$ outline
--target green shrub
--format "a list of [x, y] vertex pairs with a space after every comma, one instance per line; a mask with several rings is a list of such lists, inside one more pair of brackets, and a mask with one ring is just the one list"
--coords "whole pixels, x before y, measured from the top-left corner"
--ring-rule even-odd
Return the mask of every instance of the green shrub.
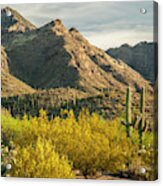
[[[90, 114], [88, 110], [82, 110], [76, 120], [76, 118], [72, 110], [69, 111], [65, 110], [61, 112], [61, 117], [56, 117], [49, 121], [45, 111], [41, 110], [39, 117], [33, 117], [27, 118], [25, 115], [22, 120], [18, 119], [14, 119], [11, 117], [2, 116], [2, 134], [3, 142], [7, 147], [12, 142], [14, 145], [13, 150], [9, 150], [8, 157], [3, 159], [4, 163], [8, 161], [9, 156], [13, 162], [13, 168], [9, 175], [13, 176], [32, 177], [44, 177], [67, 178], [72, 178], [73, 176], [72, 170], [79, 169], [85, 177], [96, 175], [97, 171], [117, 174], [120, 172], [128, 172], [134, 174], [136, 179], [144, 179], [153, 180], [151, 169], [153, 155], [151, 153], [153, 149], [152, 147], [153, 139], [150, 132], [144, 135], [144, 145], [146, 150], [145, 154], [139, 152], [139, 147], [138, 134], [136, 130], [132, 132], [132, 138], [126, 138], [126, 131], [124, 126], [120, 124], [120, 118], [110, 121], [104, 119], [96, 113]], [[141, 167], [144, 167], [148, 170], [143, 178], [138, 173]], [[17, 152], [13, 156], [11, 152], [11, 151]], [[72, 162], [72, 165], [68, 162]]]

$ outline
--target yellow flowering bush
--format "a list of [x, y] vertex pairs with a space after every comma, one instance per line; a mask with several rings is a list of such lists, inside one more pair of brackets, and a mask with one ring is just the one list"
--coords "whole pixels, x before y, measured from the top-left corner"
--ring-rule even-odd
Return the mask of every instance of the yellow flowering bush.
[[[142, 165], [148, 167], [149, 167], [149, 161], [151, 157], [144, 159], [142, 153], [140, 156], [139, 152], [137, 136], [137, 132], [133, 132], [133, 138], [127, 138], [126, 135], [125, 127], [120, 124], [120, 119], [117, 119], [110, 121], [104, 119], [96, 113], [90, 114], [88, 110], [83, 109], [77, 119], [75, 116], [73, 110], [69, 111], [65, 110], [61, 112], [61, 116], [55, 117], [54, 119], [48, 120], [45, 110], [40, 110], [39, 117], [30, 117], [24, 116], [22, 120], [9, 117], [2, 116], [2, 133], [3, 143], [7, 146], [10, 142], [14, 143], [13, 151], [15, 152], [11, 159], [13, 166], [12, 170], [8, 174], [12, 176], [28, 177], [67, 178], [73, 178], [74, 176], [72, 170], [79, 170], [86, 179], [88, 175], [91, 176], [96, 175], [97, 172], [104, 172], [116, 174], [123, 172], [129, 171], [133, 173], [136, 173]], [[147, 139], [148, 143], [152, 143], [152, 139]], [[145, 144], [147, 149], [148, 144]], [[3, 158], [4, 162], [5, 158]]]
[[41, 177], [48, 178], [74, 178], [74, 175], [72, 169], [71, 164], [67, 159], [66, 157], [62, 156], [55, 152], [53, 146], [47, 141], [42, 141], [39, 137], [36, 143], [37, 144], [31, 144], [23, 148], [19, 146], [15, 149], [16, 155], [12, 158], [15, 160], [12, 165], [12, 170], [11, 168], [10, 176], [19, 177], [24, 177], [43, 178]]

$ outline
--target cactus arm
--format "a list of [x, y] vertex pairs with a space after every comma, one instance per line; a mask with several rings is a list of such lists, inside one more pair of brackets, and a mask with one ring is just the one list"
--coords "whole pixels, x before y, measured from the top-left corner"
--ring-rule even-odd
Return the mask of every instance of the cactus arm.
[[142, 118], [142, 114], [139, 115], [141, 116], [137, 116], [133, 124], [134, 127], [136, 128], [139, 124]]
[[148, 124], [147, 120], [145, 120], [145, 124], [143, 128], [142, 127], [142, 132], [145, 132], [147, 128]]

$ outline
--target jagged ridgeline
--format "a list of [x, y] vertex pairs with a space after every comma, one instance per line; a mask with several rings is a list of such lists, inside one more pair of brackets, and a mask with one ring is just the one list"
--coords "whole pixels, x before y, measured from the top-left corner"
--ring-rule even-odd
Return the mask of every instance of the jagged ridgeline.
[[[4, 45], [8, 58], [8, 64], [10, 73], [30, 86], [34, 88], [39, 88], [44, 89], [60, 87], [68, 87], [78, 88], [86, 92], [93, 93], [98, 93], [101, 88], [117, 89], [121, 90], [129, 85], [139, 90], [144, 85], [151, 89], [149, 82], [144, 79], [141, 75], [126, 65], [123, 61], [117, 60], [108, 55], [102, 50], [90, 44], [81, 34], [77, 29], [73, 28], [68, 30], [63, 24], [61, 20], [58, 19], [45, 25], [40, 28], [32, 27], [28, 30], [29, 22], [27, 25], [27, 29], [20, 31], [20, 29], [16, 29], [11, 32], [10, 31], [2, 32], [2, 45]], [[8, 27], [16, 25], [26, 25], [26, 21], [18, 16], [16, 11], [11, 10], [11, 16], [6, 15], [7, 8], [2, 10], [2, 26], [8, 24]], [[12, 18], [12, 24], [10, 23]], [[14, 25], [13, 22], [17, 22]]]
[[[128, 179], [149, 180], [154, 180], [156, 166], [154, 164], [154, 154], [158, 152], [153, 147], [154, 128], [156, 125], [153, 120], [156, 110], [154, 104], [154, 92], [153, 85], [142, 77], [143, 76], [129, 66], [122, 60], [113, 58], [101, 49], [94, 46], [74, 27], [67, 29], [59, 18], [39, 28], [36, 27], [16, 11], [8, 7], [1, 10], [2, 30], [2, 42], [1, 51], [2, 59], [1, 63], [2, 69], [2, 97], [1, 101], [2, 107], [2, 176], [31, 177], [58, 178], [83, 178], [108, 179], [124, 177]], [[142, 175], [139, 170], [145, 168], [146, 173]], [[12, 168], [9, 172], [7, 165], [12, 164]]]
[[1, 12], [2, 19], [1, 20], [1, 26], [2, 26], [1, 30], [2, 34], [5, 33], [12, 32], [10, 33], [15, 32], [25, 32], [27, 31], [36, 29], [36, 26], [31, 23], [22, 16], [15, 10], [9, 7], [7, 7], [1, 10]]
[[[76, 110], [80, 110], [83, 106], [90, 107], [92, 111], [99, 111], [109, 118], [117, 116], [125, 107], [125, 97], [126, 89], [129, 85], [134, 91], [139, 92], [143, 86], [147, 88], [147, 106], [152, 102], [153, 89], [149, 82], [143, 78], [140, 74], [127, 65], [121, 60], [117, 60], [107, 54], [102, 50], [89, 43], [76, 28], [67, 29], [63, 24], [61, 20], [57, 19], [39, 28], [38, 28], [24, 18], [16, 11], [8, 7], [1, 10], [2, 16], [2, 43], [5, 53], [2, 67], [5, 78], [2, 78], [2, 106], [12, 111], [13, 115], [21, 115], [25, 113], [37, 115], [39, 108], [45, 108], [50, 116], [56, 108], [58, 114], [60, 108], [65, 108], [68, 103], [68, 109], [75, 107]], [[75, 104], [67, 89], [73, 90], [77, 104]], [[57, 101], [58, 89], [62, 89], [63, 94], [60, 95], [59, 101]], [[13, 89], [13, 82], [10, 81], [11, 77], [15, 77], [15, 85]], [[152, 115], [152, 108], [148, 109], [149, 115]], [[104, 90], [107, 90], [107, 97]], [[15, 91], [17, 90], [25, 90], [23, 91]], [[139, 104], [136, 100], [135, 104]]]
[[107, 53], [117, 59], [121, 59], [122, 60], [131, 67], [142, 75], [145, 79], [149, 80], [153, 84], [155, 83], [158, 75], [157, 69], [158, 69], [157, 63], [158, 59], [158, 46], [157, 42], [141, 42], [133, 46], [133, 47], [127, 44], [123, 44], [123, 45], [117, 48], [111, 48], [106, 51]]

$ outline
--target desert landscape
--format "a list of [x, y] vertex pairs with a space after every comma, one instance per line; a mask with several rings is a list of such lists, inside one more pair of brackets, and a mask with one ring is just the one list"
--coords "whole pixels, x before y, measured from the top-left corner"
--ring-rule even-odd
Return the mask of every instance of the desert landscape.
[[[101, 179], [105, 180], [116, 179], [153, 180], [157, 179], [157, 59], [157, 43], [144, 41], [140, 42], [134, 46], [124, 44], [119, 47], [108, 48], [106, 51], [90, 43], [80, 32], [77, 27], [67, 28], [64, 24], [61, 19], [55, 19], [40, 27], [37, 27], [25, 18], [17, 11], [7, 6], [1, 9], [1, 106], [1, 118], [2, 122], [1, 129], [2, 160], [1, 167], [1, 175], [7, 177], [22, 177], [88, 179]], [[6, 168], [9, 163], [13, 167], [9, 170]]]

